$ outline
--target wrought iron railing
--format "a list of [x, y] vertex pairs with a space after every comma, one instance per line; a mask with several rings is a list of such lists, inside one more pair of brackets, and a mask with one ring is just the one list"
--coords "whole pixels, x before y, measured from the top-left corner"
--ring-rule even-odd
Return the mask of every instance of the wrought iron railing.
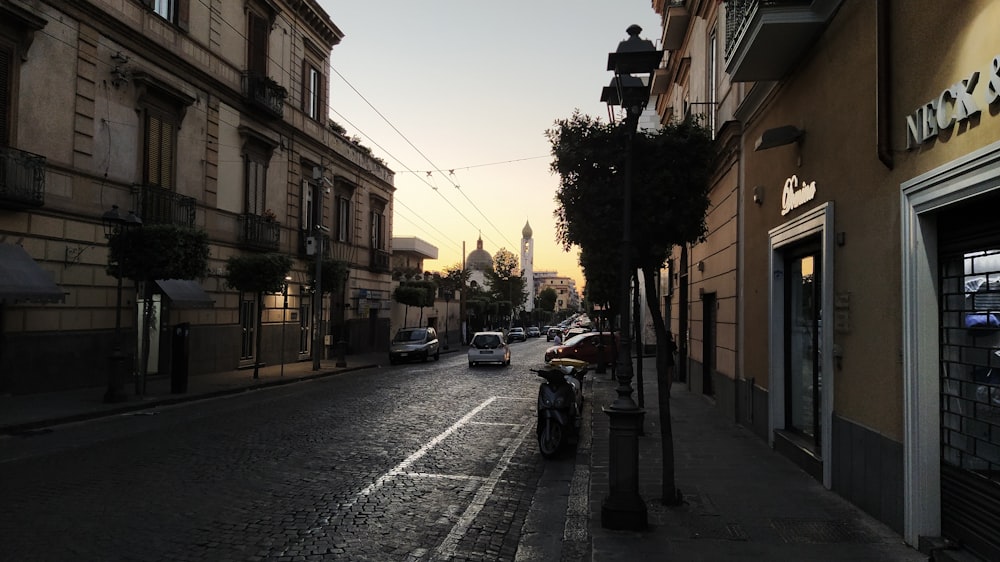
[[252, 104], [276, 117], [282, 117], [284, 102], [287, 96], [287, 90], [265, 75], [254, 71], [245, 71], [242, 76], [242, 87], [244, 97]]
[[45, 179], [45, 157], [9, 147], [0, 147], [0, 206], [11, 207], [38, 207], [44, 205]]
[[391, 259], [391, 255], [388, 251], [376, 249], [371, 249], [371, 256], [370, 267], [373, 272], [390, 272], [391, 268], [390, 263]]
[[180, 195], [173, 191], [156, 186], [137, 185], [133, 187], [133, 202], [144, 225], [157, 224], [174, 224], [182, 226], [193, 227], [195, 222], [196, 200], [192, 197]]
[[280, 224], [273, 219], [254, 214], [241, 214], [238, 218], [240, 226], [239, 235], [239, 242], [246, 248], [269, 251], [280, 249]]

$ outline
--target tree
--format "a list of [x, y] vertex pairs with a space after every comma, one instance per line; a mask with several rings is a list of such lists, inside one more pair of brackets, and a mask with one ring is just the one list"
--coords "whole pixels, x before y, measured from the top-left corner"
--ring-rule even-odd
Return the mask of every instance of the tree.
[[513, 311], [522, 307], [526, 298], [526, 281], [518, 272], [518, 257], [503, 247], [495, 253], [493, 269], [485, 272], [491, 295], [495, 301], [509, 301], [509, 306], [503, 307], [501, 314], [511, 315]]
[[[227, 268], [226, 279], [228, 286], [239, 291], [256, 293], [256, 306], [257, 316], [255, 324], [256, 334], [255, 349], [260, 350], [262, 337], [263, 297], [265, 293], [279, 293], [284, 289], [285, 279], [293, 264], [292, 259], [284, 254], [269, 253], [265, 254], [252, 254], [230, 257], [227, 261]], [[253, 379], [259, 378], [259, 360], [254, 361]]]
[[121, 277], [135, 281], [137, 285], [142, 287], [143, 317], [138, 384], [139, 394], [145, 394], [145, 380], [150, 352], [150, 338], [153, 309], [151, 305], [154, 281], [161, 279], [182, 279], [189, 280], [204, 277], [206, 273], [209, 253], [207, 233], [203, 230], [173, 225], [151, 225], [131, 231], [121, 231], [109, 240], [109, 251], [108, 274], [117, 278], [120, 270]]
[[408, 310], [409, 306], [420, 306], [424, 299], [423, 289], [406, 284], [402, 284], [394, 290], [393, 299], [398, 303], [402, 304], [406, 307], [404, 310], [404, 328], [407, 324]]
[[[581, 247], [581, 264], [587, 278], [587, 289], [592, 303], [629, 306], [614, 299], [614, 287], [620, 286], [620, 237], [606, 234], [623, 232], [623, 208], [625, 158], [632, 157], [631, 184], [634, 202], [630, 223], [630, 264], [641, 270], [647, 287], [652, 287], [655, 275], [668, 258], [672, 247], [702, 239], [706, 231], [705, 216], [709, 206], [709, 179], [715, 154], [711, 134], [696, 118], [670, 123], [659, 130], [634, 135], [631, 151], [625, 151], [627, 130], [575, 112], [570, 119], [558, 121], [546, 134], [552, 145], [552, 170], [561, 177], [556, 199], [559, 205], [555, 213], [558, 239], [568, 251], [573, 244]], [[673, 372], [673, 338], [666, 328], [654, 291], [647, 291], [647, 304], [654, 326], [657, 345], [656, 368], [658, 380], [663, 464], [663, 503], [674, 505], [680, 500], [674, 481], [674, 464], [669, 396]]]
[[541, 291], [538, 298], [538, 308], [548, 312], [554, 312], [556, 302], [558, 298], [557, 292], [552, 287], [547, 287]]

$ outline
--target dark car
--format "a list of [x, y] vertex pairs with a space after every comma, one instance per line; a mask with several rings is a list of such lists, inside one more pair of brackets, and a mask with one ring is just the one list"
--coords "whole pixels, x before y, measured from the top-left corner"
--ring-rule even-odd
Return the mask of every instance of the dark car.
[[550, 347], [545, 351], [544, 360], [548, 362], [555, 358], [569, 358], [582, 360], [592, 365], [596, 365], [598, 369], [602, 369], [612, 363], [616, 357], [617, 337], [610, 332], [587, 332], [571, 337], [564, 344]]
[[395, 364], [399, 362], [414, 360], [425, 361], [432, 356], [436, 361], [440, 358], [439, 341], [435, 329], [430, 327], [418, 327], [414, 328], [402, 328], [398, 330], [391, 343], [389, 354], [389, 364]]
[[525, 330], [521, 327], [514, 327], [510, 329], [507, 335], [507, 341], [510, 343], [517, 341], [521, 341], [522, 342], [526, 341], [527, 337]]
[[558, 335], [561, 340], [562, 336], [562, 330], [557, 327], [552, 327], [547, 330], [546, 335], [546, 340], [551, 341]]
[[527, 335], [529, 338], [540, 337], [541, 333], [538, 327], [536, 326], [532, 326], [527, 328]]

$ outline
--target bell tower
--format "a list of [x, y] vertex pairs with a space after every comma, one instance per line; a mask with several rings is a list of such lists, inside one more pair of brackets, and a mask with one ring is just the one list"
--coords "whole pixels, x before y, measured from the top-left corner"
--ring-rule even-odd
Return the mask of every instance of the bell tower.
[[522, 232], [522, 236], [520, 250], [520, 255], [522, 274], [525, 280], [525, 288], [527, 295], [527, 299], [525, 305], [525, 311], [530, 312], [534, 310], [535, 289], [533, 273], [533, 247], [532, 230], [527, 220]]

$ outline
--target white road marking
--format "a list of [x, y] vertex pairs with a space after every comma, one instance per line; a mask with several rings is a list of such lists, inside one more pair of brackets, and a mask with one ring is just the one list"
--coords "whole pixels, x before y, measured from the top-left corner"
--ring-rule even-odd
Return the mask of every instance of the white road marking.
[[419, 449], [358, 493], [347, 503], [341, 506], [342, 509], [351, 509], [361, 498], [369, 495], [393, 477], [404, 473], [405, 469], [424, 456], [427, 452], [464, 425], [473, 417], [496, 400], [498, 397], [494, 396], [486, 400], [468, 413], [443, 432], [426, 443]]
[[505, 471], [510, 464], [517, 449], [534, 427], [529, 424], [525, 424], [516, 438], [507, 448], [487, 479], [477, 492], [471, 503], [453, 527], [442, 543], [435, 551], [432, 560], [449, 560], [455, 555], [459, 541], [468, 531], [475, 518], [482, 509]]

